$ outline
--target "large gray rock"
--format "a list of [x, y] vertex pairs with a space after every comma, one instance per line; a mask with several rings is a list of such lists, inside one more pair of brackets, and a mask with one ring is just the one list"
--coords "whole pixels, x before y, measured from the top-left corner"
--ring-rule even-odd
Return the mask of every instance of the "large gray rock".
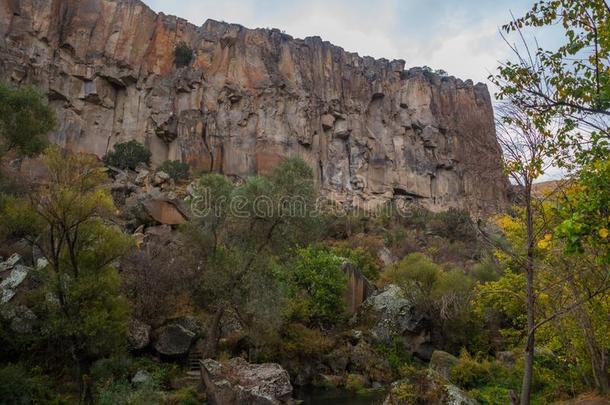
[[[435, 372], [431, 371], [425, 375], [423, 379], [419, 378], [415, 381], [410, 381], [408, 378], [394, 382], [391, 386], [389, 391], [382, 405], [411, 405], [414, 403], [424, 403], [450, 405], [476, 405], [479, 403], [470, 397], [465, 392], [455, 385], [449, 384], [443, 378], [438, 376]], [[412, 393], [412, 384], [419, 384], [418, 391], [420, 396], [416, 398], [412, 398], [406, 399], [402, 393]]]
[[155, 337], [153, 346], [158, 353], [168, 356], [183, 356], [187, 354], [193, 342], [201, 334], [201, 327], [199, 321], [192, 317], [183, 317], [172, 321], [153, 332]]
[[31, 268], [19, 264], [15, 264], [12, 268], [9, 273], [0, 283], [0, 304], [4, 304], [8, 302], [13, 298], [16, 293], [19, 286], [26, 278], [28, 274], [31, 270]]
[[353, 321], [365, 321], [372, 322], [371, 332], [381, 343], [390, 343], [393, 337], [402, 335], [406, 332], [410, 332], [414, 333], [420, 330], [423, 319], [422, 315], [418, 314], [413, 304], [406, 296], [406, 295], [398, 285], [390, 284], [377, 294], [370, 297], [363, 303], [360, 310]]
[[14, 266], [18, 264], [21, 260], [21, 256], [19, 254], [15, 253], [8, 258], [8, 259], [4, 261], [0, 261], [0, 272], [2, 272], [13, 269]]
[[390, 344], [396, 338], [401, 338], [405, 343], [405, 350], [409, 350], [414, 355], [425, 360], [429, 360], [433, 350], [430, 338], [430, 333], [426, 329], [426, 318], [418, 312], [415, 306], [407, 297], [403, 290], [395, 284], [389, 284], [378, 293], [368, 298], [361, 306], [357, 313], [349, 322], [368, 328], [373, 338], [377, 343]]
[[[464, 208], [473, 213], [493, 212], [507, 205], [507, 182], [502, 172], [501, 151], [496, 139], [491, 98], [486, 86], [450, 77], [441, 77], [420, 68], [405, 69], [405, 61], [361, 57], [315, 37], [296, 39], [277, 30], [245, 28], [239, 25], [209, 20], [199, 27], [175, 16], [157, 14], [140, 1], [85, 0], [46, 1], [0, 1], [0, 79], [23, 84], [35, 83], [47, 95], [60, 123], [50, 138], [64, 147], [103, 156], [114, 144], [132, 139], [145, 143], [152, 153], [153, 166], [175, 158], [199, 168], [241, 177], [267, 173], [288, 156], [301, 155], [312, 167], [323, 194], [341, 204], [374, 208], [399, 196], [415, 200], [432, 209]], [[175, 64], [175, 43], [185, 41], [196, 55], [190, 66], [178, 69]]]
[[203, 382], [205, 386], [208, 400], [213, 405], [239, 405], [243, 404], [264, 405], [293, 404], [292, 392], [293, 390], [288, 373], [279, 365], [274, 363], [256, 364], [251, 364], [241, 358], [234, 358], [226, 362], [221, 363], [211, 359], [201, 360], [201, 371]]

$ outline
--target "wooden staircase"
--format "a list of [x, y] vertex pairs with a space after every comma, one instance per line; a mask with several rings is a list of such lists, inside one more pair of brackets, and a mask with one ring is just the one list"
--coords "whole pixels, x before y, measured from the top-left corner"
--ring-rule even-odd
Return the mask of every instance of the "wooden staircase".
[[192, 381], [194, 384], [198, 385], [202, 383], [201, 378], [201, 372], [200, 361], [203, 357], [202, 351], [197, 349], [193, 349], [189, 354], [187, 361], [187, 373], [186, 371], [188, 381]]

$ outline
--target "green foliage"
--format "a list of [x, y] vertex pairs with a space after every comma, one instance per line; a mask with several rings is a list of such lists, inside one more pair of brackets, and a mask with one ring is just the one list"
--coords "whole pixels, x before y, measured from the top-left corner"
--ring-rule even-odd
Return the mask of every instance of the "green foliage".
[[450, 369], [450, 380], [462, 387], [468, 389], [489, 384], [494, 378], [500, 378], [500, 368], [496, 366], [495, 362], [484, 358], [482, 359], [473, 359], [466, 350], [462, 350], [458, 362]]
[[0, 82], [0, 157], [5, 153], [14, 149], [20, 156], [34, 156], [43, 151], [47, 144], [46, 134], [54, 129], [56, 125], [56, 121], [54, 113], [40, 94], [33, 87], [14, 88]]
[[[468, 391], [479, 402], [485, 404], [503, 404], [507, 402], [507, 395], [509, 390], [513, 390], [520, 384], [523, 371], [523, 359], [519, 358], [514, 365], [508, 366], [494, 359], [479, 355], [474, 357], [464, 350], [460, 353], [459, 362], [450, 370], [450, 381]], [[532, 403], [537, 404], [552, 403], [559, 400], [573, 397], [576, 389], [582, 389], [577, 383], [575, 374], [565, 367], [558, 358], [537, 353], [535, 359]]]
[[138, 164], [143, 163], [150, 164], [151, 152], [140, 143], [134, 140], [129, 140], [131, 141], [115, 144], [112, 151], [108, 152], [103, 161], [108, 165], [117, 167], [121, 169], [128, 169], [135, 170]]
[[270, 333], [281, 324], [281, 306], [284, 302], [280, 288], [280, 280], [284, 271], [278, 263], [288, 263], [295, 247], [316, 241], [320, 234], [320, 221], [315, 211], [315, 192], [312, 172], [305, 162], [297, 158], [284, 160], [269, 176], [252, 176], [236, 187], [221, 175], [205, 175], [197, 183], [192, 201], [192, 210], [195, 217], [191, 224], [184, 228], [187, 245], [185, 255], [189, 255], [195, 267], [203, 269], [198, 303], [202, 308], [218, 310], [223, 307], [234, 306], [253, 327], [254, 323], [261, 325], [252, 329], [254, 335]]
[[401, 374], [404, 378], [397, 383], [392, 389], [390, 393], [394, 403], [419, 404], [427, 404], [446, 403], [447, 397], [447, 392], [442, 382], [437, 380], [429, 373], [427, 368], [419, 368], [414, 365], [409, 365], [401, 368]]
[[310, 246], [296, 251], [296, 259], [288, 273], [289, 297], [293, 302], [291, 308], [291, 317], [310, 323], [333, 324], [342, 319], [345, 313], [344, 295], [347, 283], [347, 278], [341, 267], [342, 259], [326, 249]]
[[109, 191], [102, 187], [106, 175], [95, 158], [85, 155], [62, 153], [55, 149], [51, 149], [46, 152], [44, 162], [49, 174], [49, 179], [44, 186], [34, 190], [23, 198], [13, 198], [5, 205], [1, 217], [11, 235], [23, 237], [45, 257], [49, 264], [35, 275], [38, 281], [29, 298], [29, 303], [42, 325], [39, 334], [42, 345], [55, 349], [54, 354], [64, 362], [73, 362], [75, 372], [83, 371], [88, 361], [123, 350], [127, 329], [128, 306], [119, 293], [120, 278], [112, 264], [132, 246], [132, 239], [107, 221], [113, 217], [115, 209]]
[[559, 200], [558, 214], [563, 220], [556, 229], [555, 236], [565, 241], [567, 253], [584, 253], [586, 248], [595, 248], [597, 260], [601, 263], [610, 264], [610, 160], [596, 160], [582, 169], [576, 185], [565, 192]]
[[364, 274], [367, 279], [373, 282], [379, 278], [380, 268], [381, 266], [371, 252], [362, 247], [351, 248], [343, 244], [337, 244], [331, 249], [334, 254], [347, 260], [353, 263], [356, 267], [359, 270]]
[[435, 214], [429, 224], [431, 231], [436, 234], [453, 242], [457, 240], [466, 241], [471, 241], [476, 239], [476, 230], [470, 216], [466, 211], [450, 208], [449, 210]]
[[23, 405], [38, 403], [61, 403], [54, 393], [51, 385], [47, 378], [38, 373], [30, 371], [23, 365], [19, 364], [8, 364], [0, 368], [0, 403], [6, 404]]
[[288, 358], [292, 358], [300, 356], [306, 359], [317, 358], [319, 359], [331, 349], [333, 342], [317, 329], [311, 328], [299, 323], [289, 323], [281, 330], [281, 343], [278, 345], [282, 355]]
[[185, 180], [189, 178], [189, 164], [176, 160], [167, 160], [161, 164], [157, 169], [168, 174], [174, 181]]
[[389, 363], [393, 371], [398, 372], [403, 368], [411, 364], [413, 360], [411, 356], [407, 350], [405, 350], [405, 344], [402, 339], [394, 337], [390, 344], [380, 344], [375, 347], [376, 351], [383, 355], [384, 357]]
[[352, 392], [361, 393], [366, 392], [365, 385], [365, 381], [363, 375], [353, 374], [348, 374], [346, 378], [345, 385], [345, 389]]
[[382, 283], [395, 284], [402, 288], [405, 294], [416, 306], [419, 312], [425, 315], [433, 324], [432, 328], [440, 331], [445, 348], [449, 351], [457, 349], [461, 346], [473, 343], [480, 339], [475, 335], [480, 333], [480, 325], [478, 328], [471, 309], [470, 301], [473, 294], [474, 280], [459, 269], [444, 270], [420, 252], [408, 255], [399, 262], [386, 268], [381, 276]]
[[175, 63], [177, 67], [182, 67], [190, 65], [191, 61], [193, 60], [194, 54], [192, 50], [183, 40], [176, 45], [174, 53], [175, 55]]
[[491, 258], [485, 258], [485, 259], [473, 265], [472, 269], [471, 269], [469, 274], [476, 280], [480, 282], [484, 283], [492, 281], [497, 281], [501, 275], [500, 275], [496, 264], [492, 262]]
[[508, 271], [498, 280], [478, 285], [476, 291], [476, 297], [474, 301], [475, 309], [481, 316], [488, 319], [494, 316], [499, 316], [503, 327], [501, 331], [505, 338], [510, 342], [514, 344], [518, 342], [524, 329], [526, 324], [525, 287], [525, 278], [523, 274], [518, 274]]
[[103, 387], [99, 387], [96, 397], [98, 405], [118, 405], [163, 404], [163, 397], [154, 383], [145, 383], [134, 386], [127, 381], [117, 381]]

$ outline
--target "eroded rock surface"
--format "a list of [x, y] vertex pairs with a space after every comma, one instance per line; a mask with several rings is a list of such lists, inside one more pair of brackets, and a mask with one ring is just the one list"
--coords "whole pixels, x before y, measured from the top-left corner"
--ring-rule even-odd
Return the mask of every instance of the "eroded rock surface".
[[402, 289], [396, 285], [390, 284], [376, 294], [368, 298], [360, 307], [358, 311], [349, 322], [369, 330], [375, 342], [383, 344], [391, 344], [396, 337], [404, 340], [406, 350], [423, 360], [429, 360], [434, 348], [430, 336], [430, 332], [427, 327], [428, 323], [424, 315], [418, 312], [414, 304], [408, 298]]
[[[200, 28], [180, 18], [155, 13], [139, 0], [24, 0], [0, 2], [0, 78], [40, 86], [57, 112], [60, 125], [52, 137], [55, 142], [72, 149], [103, 155], [117, 142], [135, 139], [147, 145], [156, 164], [168, 159], [182, 160], [202, 170], [211, 170], [240, 177], [268, 172], [287, 156], [300, 155], [314, 168], [317, 183], [325, 196], [347, 206], [373, 207], [394, 198], [418, 201], [431, 209], [464, 208], [473, 213], [493, 212], [506, 206], [507, 184], [502, 173], [490, 98], [486, 85], [440, 76], [416, 68], [405, 70], [405, 61], [364, 58], [315, 37], [296, 39], [275, 29], [247, 29], [238, 25], [208, 20]], [[182, 40], [194, 50], [195, 57], [188, 67], [175, 68], [174, 48]]]
[[226, 362], [221, 363], [211, 359], [201, 360], [201, 370], [203, 380], [210, 403], [221, 405], [245, 404], [268, 405], [293, 404], [292, 394], [293, 390], [288, 373], [279, 365], [274, 363], [252, 364], [241, 358], [234, 358]]

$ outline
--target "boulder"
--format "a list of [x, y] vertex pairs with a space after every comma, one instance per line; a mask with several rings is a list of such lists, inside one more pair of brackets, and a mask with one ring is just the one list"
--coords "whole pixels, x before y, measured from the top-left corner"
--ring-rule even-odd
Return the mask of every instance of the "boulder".
[[183, 356], [187, 354], [193, 342], [201, 333], [201, 325], [194, 317], [184, 317], [172, 321], [161, 327], [154, 332], [155, 337], [153, 346], [158, 353], [167, 356]]
[[[435, 373], [428, 373], [424, 378], [411, 381], [407, 378], [393, 383], [382, 405], [410, 405], [414, 403], [426, 403], [450, 405], [478, 405], [477, 401], [471, 398], [457, 386], [451, 384], [447, 384], [444, 380], [439, 378]], [[417, 390], [418, 394], [414, 392], [413, 384], [418, 384]], [[413, 394], [416, 396], [414, 399]]]
[[10, 301], [16, 293], [16, 291], [20, 284], [24, 281], [28, 274], [31, 268], [18, 264], [17, 264], [12, 267], [7, 277], [3, 279], [0, 283], [0, 304], [4, 304]]
[[222, 317], [220, 321], [220, 327], [221, 335], [220, 333], [221, 338], [225, 338], [236, 335], [241, 334], [244, 330], [244, 326], [241, 320], [235, 311], [231, 310], [225, 310]]
[[432, 354], [430, 360], [429, 367], [443, 377], [449, 380], [451, 369], [458, 363], [459, 359], [451, 354], [444, 351], [439, 350], [435, 350]]
[[143, 370], [138, 370], [134, 376], [132, 377], [131, 382], [136, 385], [144, 384], [148, 383], [152, 381], [152, 377], [147, 371]]
[[150, 338], [151, 326], [137, 320], [132, 320], [130, 323], [128, 333], [128, 340], [130, 349], [135, 350], [140, 350], [148, 346], [150, 342]]
[[400, 338], [405, 344], [405, 349], [423, 360], [429, 360], [433, 350], [429, 332], [426, 328], [427, 321], [424, 316], [420, 314], [401, 288], [396, 285], [390, 284], [376, 294], [368, 298], [362, 305], [350, 322], [364, 327], [368, 327], [375, 343], [390, 344], [396, 338]]
[[241, 358], [235, 358], [223, 363], [211, 359], [206, 359], [200, 362], [202, 378], [206, 391], [208, 400], [211, 404], [222, 405], [234, 405], [241, 404], [264, 405], [293, 404], [292, 392], [293, 390], [288, 373], [278, 364], [273, 363], [257, 364], [251, 364]]
[[0, 262], [0, 272], [10, 270], [21, 261], [21, 257], [18, 253], [13, 253], [7, 260]]
[[142, 171], [139, 171], [134, 181], [138, 186], [142, 186], [146, 184], [146, 180], [147, 180], [150, 173], [148, 170], [144, 169], [140, 170]]
[[153, 183], [155, 186], [159, 186], [167, 182], [169, 182], [171, 177], [166, 172], [162, 171], [157, 171], [154, 176]]
[[143, 202], [142, 205], [147, 213], [151, 217], [158, 223], [168, 225], [176, 225], [183, 224], [187, 221], [187, 217], [175, 202], [162, 199], [151, 199]]
[[477, 401], [471, 398], [462, 390], [458, 387], [454, 385], [450, 384], [445, 384], [444, 388], [447, 393], [447, 398], [445, 403], [448, 405], [477, 405]]
[[361, 309], [356, 316], [354, 320], [357, 322], [372, 322], [371, 333], [382, 343], [390, 343], [393, 337], [402, 335], [406, 332], [410, 332], [414, 333], [420, 330], [424, 317], [417, 313], [412, 301], [408, 300], [401, 288], [396, 285], [392, 284], [385, 287], [381, 292], [368, 298], [362, 305]]
[[330, 114], [326, 114], [321, 116], [321, 123], [323, 128], [325, 131], [329, 130], [333, 128], [335, 121], [335, 117]]

